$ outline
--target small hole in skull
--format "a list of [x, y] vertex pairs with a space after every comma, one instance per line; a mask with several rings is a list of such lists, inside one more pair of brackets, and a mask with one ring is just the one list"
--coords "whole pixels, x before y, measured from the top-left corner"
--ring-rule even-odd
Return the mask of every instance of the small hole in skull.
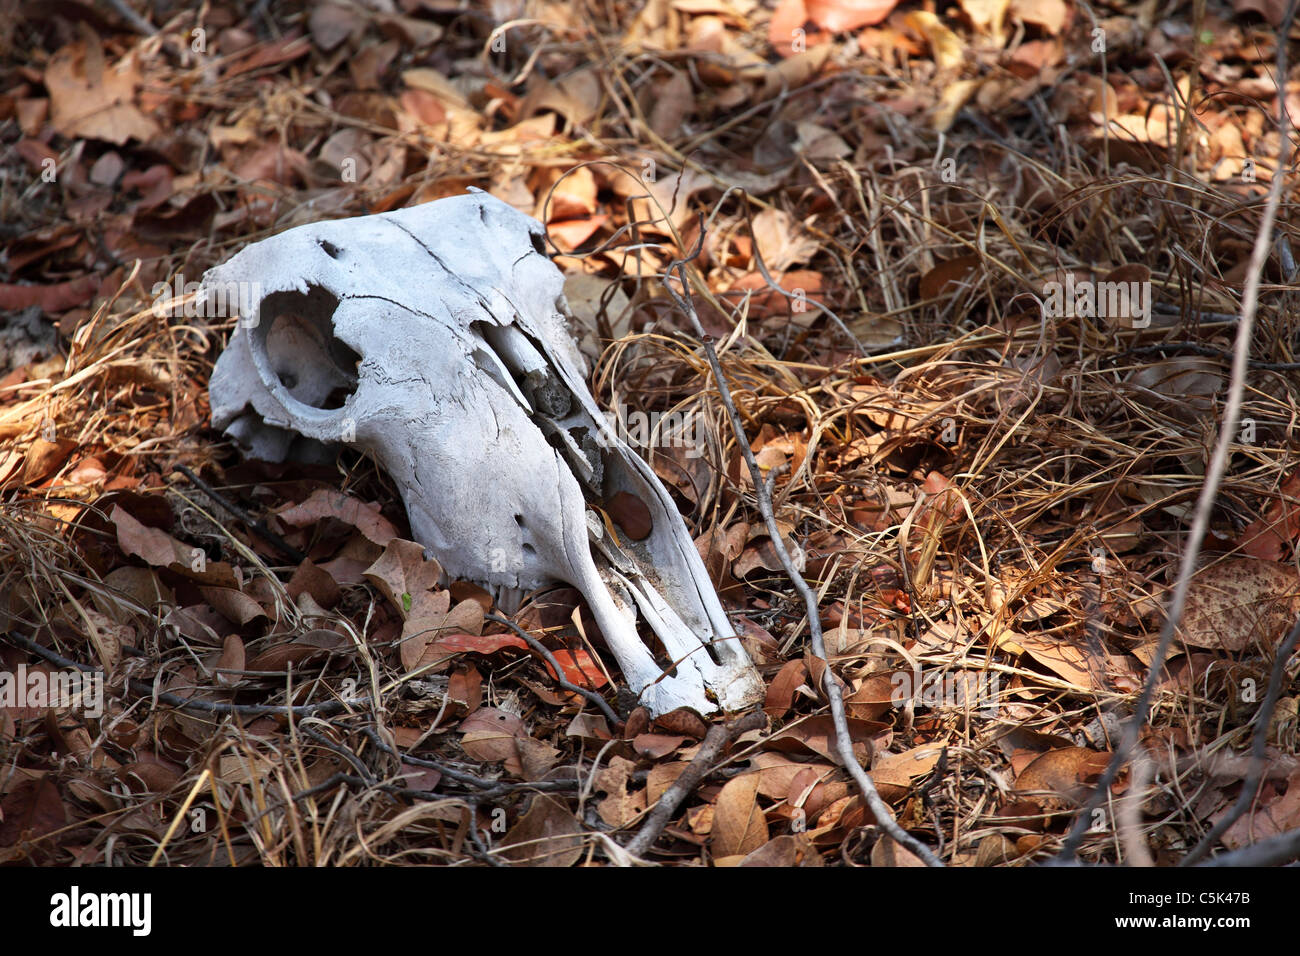
[[547, 255], [545, 241], [543, 237], [540, 233], [532, 232], [530, 236], [533, 248], [538, 253], [542, 255]]
[[323, 251], [332, 258], [337, 259], [341, 256], [341, 250], [336, 246], [327, 240], [320, 240], [319, 244]]
[[525, 522], [523, 516], [520, 514], [515, 514], [514, 519], [520, 527], [525, 527]]

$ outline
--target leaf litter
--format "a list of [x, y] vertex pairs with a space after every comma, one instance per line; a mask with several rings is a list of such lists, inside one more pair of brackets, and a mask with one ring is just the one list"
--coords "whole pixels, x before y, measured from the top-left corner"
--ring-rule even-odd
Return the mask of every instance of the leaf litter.
[[[735, 738], [667, 824], [649, 856], [662, 864], [906, 866], [920, 861], [880, 832], [837, 760], [822, 682], [825, 664], [806, 650], [807, 621], [768, 536], [710, 373], [655, 276], [702, 237], [697, 296], [759, 463], [771, 477], [782, 538], [815, 588], [855, 750], [900, 822], [954, 865], [1024, 866], [1053, 854], [1147, 674], [1222, 401], [1250, 240], [1278, 150], [1271, 62], [1278, 5], [1257, 3], [1142, 26], [1137, 5], [1111, 7], [1108, 72], [1086, 57], [1091, 25], [1065, 0], [965, 0], [943, 17], [888, 0], [658, 1], [638, 6], [543, 3], [485, 60], [492, 22], [410, 2], [385, 13], [324, 3], [274, 36], [242, 1], [170, 21], [150, 44], [83, 4], [64, 4], [76, 38], [44, 15], [6, 24], [0, 102], [6, 190], [0, 306], [17, 314], [0, 339], [0, 570], [5, 598], [0, 671], [103, 668], [103, 710], [0, 698], [0, 862], [302, 865], [390, 862], [604, 865], [692, 763], [711, 723], [688, 711], [653, 719], [624, 696], [597, 627], [570, 587], [529, 595], [509, 619], [549, 650], [550, 660], [491, 614], [493, 597], [426, 560], [384, 475], [359, 456], [318, 467], [243, 462], [207, 425], [206, 381], [230, 321], [196, 314], [190, 284], [244, 242], [303, 221], [392, 209], [482, 187], [544, 220], [572, 286], [595, 393], [610, 409], [700, 422], [691, 439], [640, 448], [673, 491], [741, 639], [768, 681], [767, 728]], [[1242, 432], [1141, 748], [1155, 766], [1134, 833], [1159, 863], [1172, 863], [1237, 800], [1248, 774], [1251, 725], [1281, 639], [1298, 615], [1295, 316], [1287, 226], [1261, 302]], [[1268, 765], [1251, 806], [1222, 836], [1232, 850], [1299, 826], [1295, 662], [1266, 730]], [[1050, 286], [1125, 281], [1150, 288], [1150, 309], [1041, 311]], [[644, 504], [624, 494], [605, 503], [610, 529], [635, 541], [647, 534]], [[1124, 851], [1109, 818], [1086, 837], [1084, 859], [1114, 863]], [[171, 827], [187, 799], [221, 828]], [[580, 814], [583, 775], [593, 772], [594, 813]], [[1197, 62], [1197, 111], [1185, 111], [1190, 62]]]

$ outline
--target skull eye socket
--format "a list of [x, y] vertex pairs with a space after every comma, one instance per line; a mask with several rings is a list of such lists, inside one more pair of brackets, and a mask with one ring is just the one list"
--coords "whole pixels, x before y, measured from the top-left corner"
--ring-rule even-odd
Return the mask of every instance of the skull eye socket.
[[533, 248], [538, 254], [547, 255], [545, 240], [542, 234], [535, 232], [530, 232], [530, 237]]
[[334, 335], [332, 317], [339, 300], [323, 288], [312, 286], [305, 294], [294, 291], [279, 292], [269, 295], [261, 302], [260, 321], [253, 331], [252, 347], [263, 354], [267, 367], [293, 399], [318, 409], [331, 410], [342, 408], [357, 386], [356, 368], [361, 356]]

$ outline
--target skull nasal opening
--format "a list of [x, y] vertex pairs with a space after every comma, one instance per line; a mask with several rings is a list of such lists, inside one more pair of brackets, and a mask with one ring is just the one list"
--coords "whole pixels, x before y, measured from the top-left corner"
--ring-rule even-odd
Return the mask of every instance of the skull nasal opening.
[[309, 286], [306, 293], [293, 290], [272, 293], [261, 301], [260, 322], [251, 330], [251, 348], [264, 354], [265, 365], [295, 400], [319, 409], [330, 410], [341, 408], [357, 387], [357, 364], [361, 357], [335, 335], [332, 318], [339, 304], [338, 298], [321, 286]]

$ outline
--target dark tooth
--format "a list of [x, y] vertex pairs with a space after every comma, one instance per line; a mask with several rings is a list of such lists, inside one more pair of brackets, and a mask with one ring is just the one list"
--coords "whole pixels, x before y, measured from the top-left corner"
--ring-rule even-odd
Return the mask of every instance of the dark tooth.
[[539, 369], [527, 373], [524, 378], [524, 390], [533, 402], [536, 409], [542, 414], [554, 419], [562, 419], [569, 414], [572, 404], [571, 396], [564, 384], [548, 371]]
[[599, 496], [603, 496], [603, 460], [600, 446], [586, 426], [576, 426], [568, 430], [570, 435], [578, 446], [587, 462], [592, 468], [593, 476], [591, 482], [584, 482], [588, 490]]

